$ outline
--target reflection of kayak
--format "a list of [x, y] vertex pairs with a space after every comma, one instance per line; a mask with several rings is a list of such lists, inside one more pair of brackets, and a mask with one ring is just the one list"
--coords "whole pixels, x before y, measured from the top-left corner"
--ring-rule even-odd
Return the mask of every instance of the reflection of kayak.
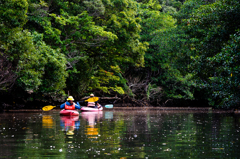
[[60, 117], [63, 122], [74, 121], [78, 121], [79, 120], [79, 116], [62, 116]]
[[96, 112], [92, 111], [83, 111], [81, 114], [82, 118], [88, 121], [90, 127], [94, 127], [95, 123], [95, 120], [100, 120], [98, 119], [102, 118], [103, 114], [103, 111], [94, 111]]
[[79, 117], [80, 116], [62, 116], [60, 117], [61, 119], [61, 127], [62, 127], [66, 130], [71, 129], [71, 127], [75, 129], [77, 126], [78, 128], [80, 124]]
[[73, 135], [74, 133], [75, 128], [76, 130], [79, 129], [80, 126], [79, 115], [77, 116], [61, 116], [60, 119], [61, 117], [60, 125], [62, 128], [62, 129], [66, 131], [66, 135]]
[[[95, 127], [95, 124], [102, 118], [103, 112], [104, 111], [83, 111], [81, 114], [82, 118], [88, 121], [88, 126], [86, 126], [85, 133], [86, 134], [88, 138], [93, 139], [97, 139], [99, 134], [99, 131], [97, 127]], [[92, 139], [91, 141], [93, 141]]]
[[88, 107], [81, 107], [81, 111], [102, 111], [103, 109], [102, 105], [100, 108], [96, 108]]
[[78, 116], [79, 114], [80, 113], [76, 110], [67, 110], [63, 109], [60, 111], [60, 115], [71, 116]]
[[96, 112], [98, 111], [93, 112], [89, 111], [85, 111], [81, 113], [82, 118], [83, 118], [89, 121], [89, 120], [94, 121], [96, 117], [97, 120], [98, 119], [102, 118], [103, 114], [103, 111], [100, 111]]

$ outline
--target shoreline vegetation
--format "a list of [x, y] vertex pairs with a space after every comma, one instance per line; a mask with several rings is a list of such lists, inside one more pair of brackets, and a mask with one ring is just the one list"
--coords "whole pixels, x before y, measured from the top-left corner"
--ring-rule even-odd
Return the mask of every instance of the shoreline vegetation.
[[231, 110], [240, 107], [240, 4], [238, 0], [100, 0], [6, 0], [1, 2], [0, 9], [0, 110], [11, 109], [31, 109], [40, 108], [44, 105], [58, 105], [66, 100], [68, 95], [72, 95], [77, 102], [92, 93], [96, 96], [101, 98], [100, 103], [118, 104], [122, 107], [176, 107], [189, 106], [200, 107], [205, 106], [217, 109]]
[[[240, 114], [240, 110], [236, 109], [230, 109], [226, 110], [220, 109], [215, 109], [211, 107], [115, 107], [115, 106], [112, 108], [104, 108], [103, 111], [123, 111], [127, 113], [145, 113], [149, 111], [151, 112], [153, 111], [157, 113], [165, 113], [169, 114], [174, 113], [229, 113]], [[41, 109], [21, 109], [17, 110], [4, 110], [4, 112], [19, 112], [17, 113], [26, 112], [45, 112]], [[56, 108], [52, 109], [54, 110], [47, 111], [49, 112], [53, 111], [58, 112], [62, 109]], [[46, 111], [45, 113], [47, 113]]]
[[[130, 110], [130, 109], [134, 110], [139, 108], [160, 110], [164, 108], [170, 109], [173, 108], [176, 110], [179, 109], [186, 109], [190, 108], [191, 110], [191, 104], [192, 106], [193, 104], [192, 109], [197, 109], [201, 108], [203, 110], [207, 109], [205, 108], [207, 107], [202, 107], [200, 106], [205, 104], [201, 102], [191, 101], [185, 102], [187, 101], [182, 101], [176, 102], [178, 101], [172, 102], [173, 101], [166, 102], [161, 105], [160, 104], [156, 105], [152, 105], [149, 101], [135, 100], [131, 98], [127, 97], [119, 98], [121, 97], [98, 97], [99, 99], [98, 101], [101, 105], [112, 104], [117, 108], [113, 108], [116, 109], [123, 109]], [[52, 100], [48, 101], [36, 101], [38, 100], [30, 101], [22, 100], [18, 99], [18, 101], [9, 101], [5, 103], [0, 101], [1, 102], [0, 111], [19, 110], [29, 109], [27, 110], [36, 109], [40, 109], [45, 106], [47, 105], [51, 105], [58, 106], [66, 101], [61, 102], [57, 102]], [[85, 100], [89, 98], [89, 96], [86, 96], [78, 100], [76, 99], [75, 98], [75, 102], [79, 102], [82, 107], [88, 103]], [[208, 107], [206, 108], [210, 108], [212, 107]], [[207, 106], [209, 105], [204, 105]]]

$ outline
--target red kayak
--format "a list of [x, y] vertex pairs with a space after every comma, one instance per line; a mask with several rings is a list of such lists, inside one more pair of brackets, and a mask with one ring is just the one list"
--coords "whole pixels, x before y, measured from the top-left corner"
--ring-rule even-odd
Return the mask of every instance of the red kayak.
[[79, 112], [76, 110], [67, 110], [63, 109], [60, 111], [60, 115], [69, 116], [79, 116]]

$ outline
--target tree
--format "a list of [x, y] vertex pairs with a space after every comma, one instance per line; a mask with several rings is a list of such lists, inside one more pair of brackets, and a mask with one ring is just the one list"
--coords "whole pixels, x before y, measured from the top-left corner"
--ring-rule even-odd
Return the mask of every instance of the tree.
[[[143, 29], [141, 33], [141, 40], [149, 42], [149, 47], [145, 55], [145, 68], [143, 72], [145, 73], [144, 81], [146, 81], [145, 85], [145, 94], [147, 95], [147, 99], [151, 99], [154, 104], [160, 104], [157, 102], [161, 101], [161, 103], [174, 99], [193, 99], [192, 88], [195, 82], [191, 81], [192, 75], [187, 73], [184, 69], [188, 66], [182, 62], [185, 61], [183, 53], [186, 41], [184, 38], [184, 34], [182, 30], [176, 26], [176, 20], [172, 16], [167, 13], [160, 12], [161, 7], [157, 1], [150, 1], [142, 4], [139, 14], [142, 19], [141, 25]], [[159, 5], [159, 7], [155, 6]]]
[[221, 107], [235, 107], [239, 106], [240, 97], [239, 99], [240, 90], [239, 92], [240, 87], [239, 83], [240, 83], [239, 71], [240, 67], [239, 63], [240, 49], [240, 34], [239, 30], [238, 32], [232, 35], [230, 35], [230, 37], [229, 41], [225, 44], [224, 45], [219, 53], [212, 57], [207, 58], [209, 65], [211, 65], [216, 68], [215, 72], [215, 76], [209, 77], [209, 85], [212, 89], [212, 96], [209, 100], [213, 106], [214, 105]]
[[23, 29], [26, 23], [27, 19], [27, 15], [28, 5], [27, 1], [10, 1], [4, 1], [0, 6], [0, 10], [1, 14], [0, 18], [2, 23], [0, 28], [1, 44], [1, 61], [3, 61], [0, 66], [11, 66], [5, 70], [5, 68], [0, 70], [4, 72], [4, 76], [0, 75], [6, 80], [0, 82], [6, 82], [1, 85], [1, 90], [8, 90], [10, 85], [15, 84], [14, 88], [15, 87], [19, 87], [23, 90], [29, 93], [33, 93], [34, 92], [43, 94], [46, 93], [54, 94], [58, 93], [62, 94], [63, 89], [65, 85], [66, 75], [67, 77], [66, 68], [66, 63], [65, 59], [59, 52], [59, 50], [55, 50], [45, 44], [42, 40], [42, 35], [35, 32], [31, 33], [27, 30]]
[[[17, 50], [19, 50], [25, 52], [24, 47], [29, 44], [26, 44], [22, 43], [22, 47], [16, 48], [17, 44], [15, 44], [17, 40], [17, 35], [23, 39], [25, 38], [25, 34], [21, 32], [21, 27], [25, 24], [26, 20], [26, 15], [28, 4], [27, 6], [27, 1], [14, 1], [12, 0], [1, 2], [0, 7], [0, 19], [1, 23], [0, 30], [0, 39], [1, 37], [0, 46], [0, 59], [1, 63], [0, 65], [1, 71], [0, 86], [0, 90], [7, 90], [14, 84], [17, 77], [16, 71], [17, 73], [19, 70], [17, 67], [17, 60], [14, 59], [18, 57]], [[15, 11], [10, 8], [15, 8], [13, 7], [16, 6], [16, 7]]]
[[29, 0], [29, 9], [28, 18], [29, 20], [26, 28], [36, 31], [43, 34], [43, 41], [54, 49], [60, 48], [60, 50], [67, 60], [67, 66], [69, 77], [67, 80], [67, 89], [76, 95], [80, 95], [86, 92], [97, 89], [109, 93], [110, 89], [119, 93], [124, 93], [121, 82], [119, 83], [119, 72], [123, 67], [127, 67], [128, 64], [143, 65], [143, 57], [145, 48], [145, 44], [139, 43], [139, 35], [140, 29], [139, 20], [136, 16], [135, 10], [137, 6], [133, 0], [124, 1], [124, 2], [116, 0], [108, 1], [82, 1], [78, 0], [73, 2], [60, 0], [55, 0], [47, 2], [41, 1]]
[[[238, 90], [230, 90], [227, 83], [235, 79], [236, 81], [232, 83], [236, 83], [238, 78], [236, 77], [228, 79], [231, 75], [231, 71], [233, 71], [234, 67], [238, 67], [234, 60], [229, 62], [228, 58], [235, 59], [235, 53], [237, 56], [238, 50], [237, 46], [238, 40], [238, 30], [240, 27], [240, 22], [235, 19], [240, 19], [239, 8], [240, 10], [240, 5], [238, 1], [222, 0], [224, 1], [216, 1], [215, 3], [211, 3], [207, 5], [203, 5], [192, 14], [191, 14], [189, 19], [184, 20], [185, 29], [190, 38], [189, 47], [191, 47], [192, 57], [191, 67], [192, 69], [192, 73], [194, 73], [199, 85], [203, 89], [207, 89], [210, 96], [209, 99], [211, 105], [215, 105], [218, 107], [224, 107], [228, 108], [239, 102], [236, 97]], [[227, 58], [224, 57], [227, 55], [231, 56]], [[233, 85], [230, 84], [230, 87], [233, 87]], [[226, 48], [229, 51], [225, 51]], [[219, 83], [221, 80], [222, 84]]]

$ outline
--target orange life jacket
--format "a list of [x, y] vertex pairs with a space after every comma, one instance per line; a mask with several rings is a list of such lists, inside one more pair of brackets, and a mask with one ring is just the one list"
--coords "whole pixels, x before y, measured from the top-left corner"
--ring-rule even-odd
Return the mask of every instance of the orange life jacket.
[[74, 104], [70, 106], [65, 103], [65, 109], [68, 110], [75, 110], [75, 103], [72, 103]]

